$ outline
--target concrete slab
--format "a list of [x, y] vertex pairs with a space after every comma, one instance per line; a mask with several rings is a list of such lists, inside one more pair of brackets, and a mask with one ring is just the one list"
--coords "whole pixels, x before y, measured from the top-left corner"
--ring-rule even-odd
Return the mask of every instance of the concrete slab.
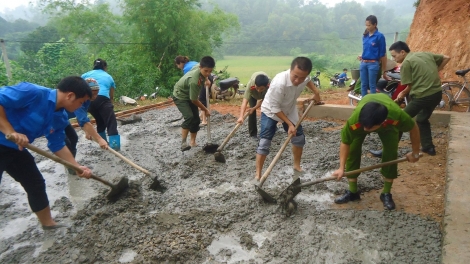
[[470, 263], [470, 193], [468, 189], [470, 185], [469, 160], [470, 162], [470, 114], [466, 113], [452, 113], [450, 123], [447, 158], [447, 187], [445, 199], [444, 234], [442, 262], [450, 264], [461, 263]]

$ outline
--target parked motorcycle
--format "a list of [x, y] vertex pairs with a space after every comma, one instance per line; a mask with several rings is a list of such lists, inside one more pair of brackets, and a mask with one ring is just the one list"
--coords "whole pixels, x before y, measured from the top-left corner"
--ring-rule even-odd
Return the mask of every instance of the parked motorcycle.
[[239, 84], [239, 80], [237, 77], [233, 77], [222, 80], [217, 83], [218, 76], [216, 75], [212, 75], [214, 76], [214, 80], [211, 88], [210, 97], [211, 98], [215, 100], [228, 100], [233, 99], [238, 92]]
[[315, 85], [317, 88], [321, 88], [320, 80], [319, 79], [320, 71], [317, 71], [315, 76], [312, 77], [312, 81]]
[[351, 78], [346, 77], [344, 78], [344, 82], [340, 82], [340, 77], [339, 79], [340, 73], [335, 73], [333, 77], [331, 78], [330, 79], [330, 85], [333, 86], [341, 87], [345, 87], [345, 82], [349, 80]]
[[239, 85], [241, 85], [239, 79], [236, 77], [230, 77], [226, 70], [229, 66], [225, 66], [222, 70], [212, 73], [209, 79], [212, 79], [212, 84], [210, 90], [209, 98], [215, 100], [229, 100], [234, 98], [239, 91]]
[[[398, 95], [408, 86], [400, 84], [400, 69], [398, 66], [387, 72], [387, 76], [391, 78], [391, 80], [386, 80], [381, 78], [377, 83], [377, 87], [376, 91], [382, 93], [389, 95], [393, 100], [397, 101]], [[361, 92], [361, 88], [359, 84], [356, 88], [356, 82], [360, 82], [360, 78], [356, 81], [352, 81], [350, 85], [350, 91], [348, 95], [350, 102], [351, 106], [356, 106], [358, 102], [362, 99]], [[409, 101], [408, 95], [400, 102], [396, 103], [400, 104], [404, 103], [406, 106]]]

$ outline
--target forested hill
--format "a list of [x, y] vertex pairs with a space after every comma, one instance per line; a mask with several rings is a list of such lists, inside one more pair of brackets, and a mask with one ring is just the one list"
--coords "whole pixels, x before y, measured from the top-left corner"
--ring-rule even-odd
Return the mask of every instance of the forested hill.
[[407, 0], [388, 0], [381, 2], [367, 2], [363, 5], [354, 1], [341, 3], [329, 8], [315, 0], [310, 1], [294, 0], [202, 0], [203, 8], [210, 9], [216, 4], [225, 12], [237, 14], [240, 24], [240, 30], [226, 36], [225, 44], [221, 53], [228, 55], [289, 55], [293, 53], [309, 53], [313, 52], [327, 54], [347, 54], [356, 53], [361, 50], [361, 35], [364, 30], [364, 23], [367, 16], [372, 14], [378, 17], [379, 30], [386, 35], [388, 44], [392, 42], [395, 32], [400, 32], [400, 40], [405, 40], [414, 15], [413, 1]]

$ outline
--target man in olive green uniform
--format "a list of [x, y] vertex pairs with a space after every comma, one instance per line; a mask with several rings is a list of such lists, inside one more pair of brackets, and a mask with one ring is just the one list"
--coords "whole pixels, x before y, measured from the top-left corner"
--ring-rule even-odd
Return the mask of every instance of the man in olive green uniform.
[[[397, 155], [399, 138], [399, 132], [410, 132], [412, 147], [412, 151], [406, 155], [409, 162], [415, 162], [419, 160], [419, 130], [413, 119], [405, 112], [386, 94], [369, 94], [362, 99], [358, 104], [353, 113], [344, 126], [341, 133], [340, 160], [340, 167], [332, 174], [340, 179], [344, 176], [344, 172], [359, 169], [360, 167], [362, 152], [362, 145], [365, 138], [369, 133], [374, 132], [378, 133], [383, 145], [383, 151], [382, 162], [385, 162], [397, 159]], [[391, 210], [395, 209], [395, 205], [390, 192], [393, 181], [398, 176], [397, 164], [388, 166], [382, 168], [381, 173], [384, 178], [384, 188], [380, 197], [386, 209]], [[344, 195], [336, 199], [335, 203], [341, 204], [360, 199], [359, 193], [357, 189], [357, 178], [359, 174], [348, 176], [349, 188]]]
[[[250, 137], [258, 139], [258, 135], [256, 114], [256, 110], [261, 107], [262, 102], [267, 92], [267, 89], [269, 85], [269, 78], [267, 74], [261, 71], [254, 73], [247, 84], [247, 89], [244, 94], [244, 98], [241, 107], [240, 116], [236, 123], [243, 123], [243, 117], [246, 111], [249, 111], [248, 124]], [[246, 109], [248, 102], [251, 108]]]
[[[405, 42], [399, 41], [390, 46], [389, 50], [395, 61], [402, 64], [400, 69], [401, 83], [408, 86], [397, 97], [397, 101], [401, 101], [409, 93], [412, 101], [405, 107], [404, 111], [412, 117], [416, 117], [416, 122], [419, 126], [422, 151], [432, 156], [436, 155], [435, 147], [432, 140], [431, 128], [429, 119], [437, 105], [442, 101], [442, 92], [441, 83], [438, 72], [447, 64], [450, 59], [448, 56], [423, 52], [411, 52], [408, 46]], [[372, 154], [379, 156], [381, 152], [371, 151]]]
[[[192, 147], [197, 146], [196, 141], [197, 132], [199, 131], [199, 126], [201, 121], [199, 117], [198, 108], [205, 112], [206, 116], [211, 116], [208, 110], [198, 99], [201, 89], [205, 89], [205, 84], [215, 65], [214, 58], [207, 56], [202, 58], [199, 64], [199, 69], [193, 69], [182, 77], [174, 86], [173, 99], [175, 104], [184, 117], [184, 121], [182, 124], [182, 135], [181, 150], [184, 151], [188, 150]], [[187, 144], [187, 136], [190, 132], [190, 145]]]

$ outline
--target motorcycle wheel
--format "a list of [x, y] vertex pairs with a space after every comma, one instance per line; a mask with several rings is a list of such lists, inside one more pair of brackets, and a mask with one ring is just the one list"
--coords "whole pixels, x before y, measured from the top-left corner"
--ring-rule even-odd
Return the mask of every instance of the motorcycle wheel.
[[321, 80], [318, 80], [313, 83], [315, 84], [317, 88], [321, 88], [320, 81]]
[[215, 102], [217, 98], [217, 90], [214, 88], [216, 88], [215, 84], [213, 84], [210, 90], [210, 94], [213, 101]]
[[227, 99], [230, 100], [234, 98], [235, 98], [236, 95], [238, 91], [238, 88], [237, 88], [232, 87], [228, 88], [228, 90], [231, 95], [225, 98], [229, 98]]

